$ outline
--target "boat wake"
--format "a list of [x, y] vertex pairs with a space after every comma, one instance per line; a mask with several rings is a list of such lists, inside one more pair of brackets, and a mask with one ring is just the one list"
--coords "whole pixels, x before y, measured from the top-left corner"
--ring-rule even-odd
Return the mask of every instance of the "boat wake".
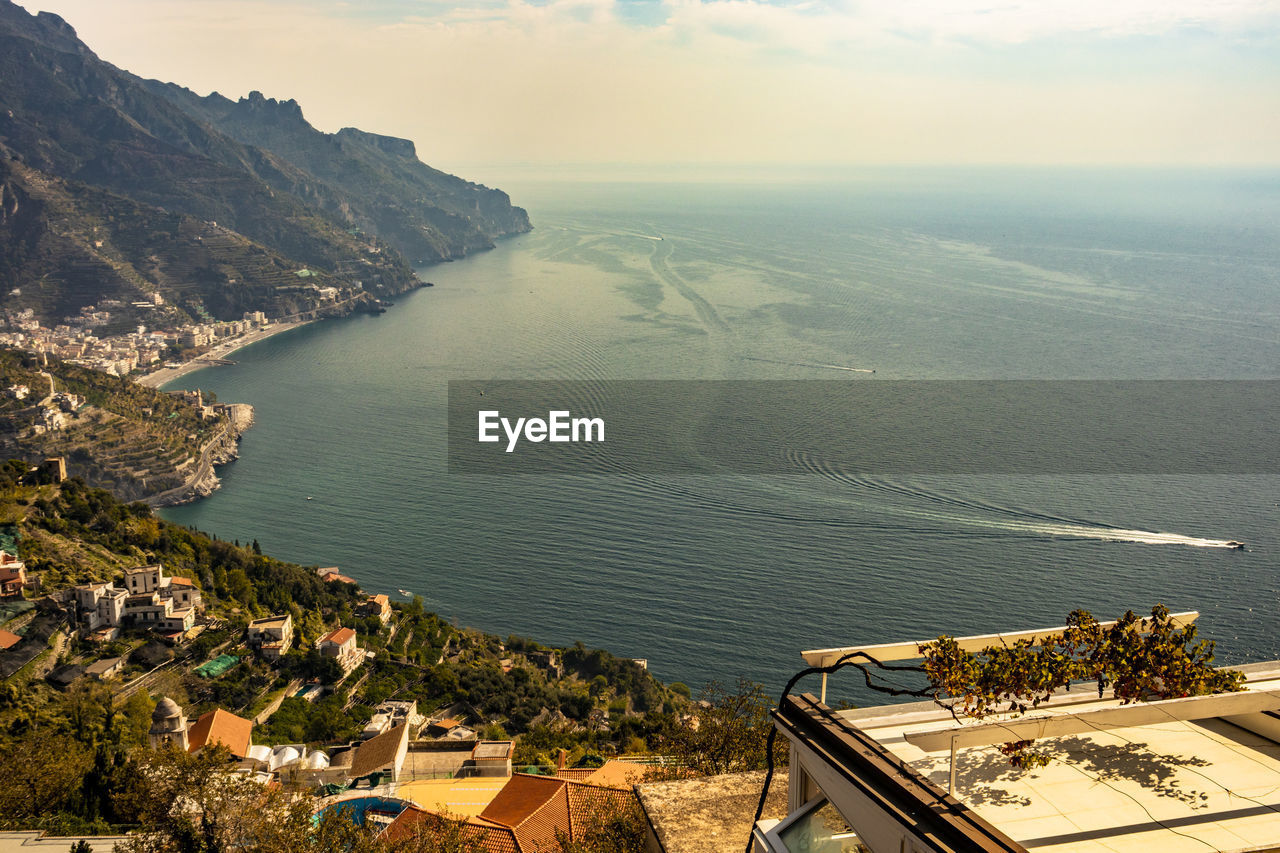
[[751, 356], [740, 356], [745, 360], [793, 366], [872, 374], [876, 370], [868, 368], [851, 367], [841, 365], [807, 362], [787, 361]]
[[[1042, 537], [1085, 539], [1155, 545], [1167, 545], [1244, 550], [1243, 544], [1234, 540], [1204, 538], [1181, 534], [1122, 528], [1091, 520], [1067, 518], [932, 491], [913, 484], [903, 484], [851, 475], [807, 454], [791, 454], [792, 461], [800, 468], [823, 478], [867, 492], [902, 498], [914, 503], [932, 504], [936, 508], [920, 509], [898, 506], [890, 511], [936, 522], [941, 521], [964, 527], [984, 529], [996, 533]], [[982, 513], [987, 518], [972, 513]]]
[[1209, 539], [1181, 534], [1072, 524], [1059, 524], [1040, 522], [1021, 522], [1011, 519], [987, 522], [979, 519], [955, 519], [966, 524], [988, 527], [994, 527], [1014, 533], [1024, 533], [1029, 535], [1135, 543], [1147, 545], [1169, 545], [1206, 548], [1240, 549], [1240, 543], [1230, 540]]

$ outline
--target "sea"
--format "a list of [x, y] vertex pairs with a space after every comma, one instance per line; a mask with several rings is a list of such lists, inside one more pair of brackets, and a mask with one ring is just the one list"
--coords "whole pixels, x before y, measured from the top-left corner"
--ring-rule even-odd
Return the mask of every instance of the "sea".
[[[446, 399], [449, 380], [773, 379], [878, 382], [899, 379], [1272, 379], [1280, 377], [1280, 172], [1239, 170], [903, 168], [719, 179], [683, 174], [676, 180], [542, 179], [534, 172], [502, 185], [530, 213], [535, 229], [470, 258], [418, 271], [432, 286], [398, 297], [385, 314], [325, 321], [265, 340], [169, 386], [213, 390], [221, 401], [252, 403], [257, 419], [212, 497], [161, 512], [165, 518], [305, 564], [337, 566], [372, 592], [420, 594], [428, 608], [461, 625], [565, 647], [577, 642], [645, 661], [655, 677], [692, 686], [750, 678], [775, 693], [803, 664], [801, 650], [1054, 626], [1076, 607], [1110, 618], [1159, 605], [1200, 612], [1200, 635], [1217, 642], [1220, 663], [1280, 658], [1280, 477], [1269, 473], [983, 474], [848, 475], [815, 465], [797, 475], [699, 474], [488, 475], [450, 472], [446, 460]], [[862, 699], [857, 673], [832, 676], [832, 695]]]

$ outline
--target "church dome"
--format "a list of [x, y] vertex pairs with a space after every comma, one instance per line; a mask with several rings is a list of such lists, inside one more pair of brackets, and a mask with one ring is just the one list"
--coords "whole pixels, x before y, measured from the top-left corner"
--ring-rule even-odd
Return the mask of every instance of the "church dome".
[[157, 704], [152, 716], [151, 732], [177, 731], [185, 727], [182, 709], [174, 700], [168, 697], [164, 697]]

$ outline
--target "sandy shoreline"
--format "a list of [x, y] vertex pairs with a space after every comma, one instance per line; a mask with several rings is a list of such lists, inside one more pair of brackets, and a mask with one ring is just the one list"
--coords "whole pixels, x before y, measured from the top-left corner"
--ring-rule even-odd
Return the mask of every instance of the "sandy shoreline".
[[212, 366], [203, 360], [211, 358], [226, 358], [237, 350], [280, 333], [302, 326], [315, 321], [291, 321], [273, 323], [265, 328], [261, 328], [221, 343], [202, 355], [177, 367], [160, 369], [139, 377], [135, 381], [142, 385], [157, 388], [197, 370]]

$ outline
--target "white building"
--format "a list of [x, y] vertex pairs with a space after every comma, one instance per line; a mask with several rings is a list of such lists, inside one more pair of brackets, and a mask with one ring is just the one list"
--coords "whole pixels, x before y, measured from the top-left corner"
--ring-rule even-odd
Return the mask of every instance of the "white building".
[[158, 593], [161, 597], [173, 599], [175, 609], [201, 608], [203, 603], [200, 592], [188, 578], [166, 576], [162, 564], [154, 564], [125, 571], [124, 585], [130, 594]]
[[293, 629], [291, 615], [286, 613], [254, 620], [249, 623], [247, 642], [250, 647], [255, 649], [267, 660], [276, 661], [290, 650], [293, 640]]
[[73, 589], [77, 611], [77, 616], [87, 631], [94, 631], [102, 627], [117, 627], [122, 623], [125, 613], [125, 604], [128, 594], [126, 590], [120, 589], [109, 583], [98, 583], [78, 586]]
[[316, 647], [323, 656], [336, 658], [341, 666], [344, 677], [360, 664], [364, 656], [364, 651], [356, 645], [356, 633], [352, 628], [341, 627], [332, 631], [323, 637], [317, 642]]

